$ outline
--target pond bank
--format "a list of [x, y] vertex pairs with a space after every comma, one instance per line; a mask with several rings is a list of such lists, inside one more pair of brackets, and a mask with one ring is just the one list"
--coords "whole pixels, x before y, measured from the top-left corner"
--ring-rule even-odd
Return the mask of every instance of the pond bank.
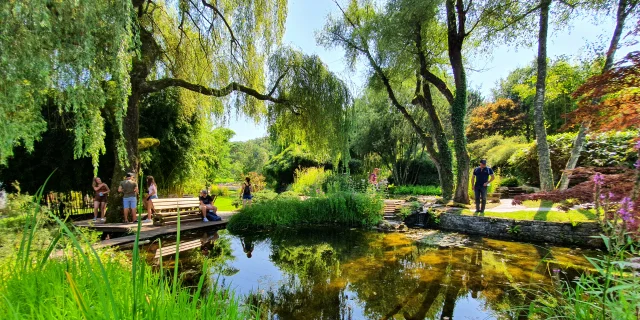
[[599, 223], [595, 222], [577, 222], [572, 223], [568, 222], [564, 223], [540, 221], [518, 220], [491, 217], [471, 216], [467, 216], [452, 212], [440, 214], [438, 224], [430, 218], [429, 227], [450, 231], [454, 231], [469, 234], [485, 236], [493, 238], [531, 242], [547, 243], [594, 248], [602, 248], [603, 244], [601, 239], [592, 237], [603, 233]]

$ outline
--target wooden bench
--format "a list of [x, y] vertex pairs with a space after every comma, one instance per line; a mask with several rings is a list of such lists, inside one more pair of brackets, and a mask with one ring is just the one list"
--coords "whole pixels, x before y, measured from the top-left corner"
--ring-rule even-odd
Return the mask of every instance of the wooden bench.
[[[151, 199], [154, 207], [153, 224], [156, 225], [164, 225], [177, 222], [178, 214], [180, 215], [180, 221], [183, 222], [201, 220], [203, 219], [201, 210], [199, 209], [200, 203], [199, 198], [166, 198], [162, 199]], [[213, 200], [215, 204], [216, 196], [212, 196]]]

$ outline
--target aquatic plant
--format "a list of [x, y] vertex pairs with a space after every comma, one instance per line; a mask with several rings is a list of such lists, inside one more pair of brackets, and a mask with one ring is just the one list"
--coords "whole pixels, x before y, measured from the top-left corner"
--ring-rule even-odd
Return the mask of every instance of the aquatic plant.
[[382, 218], [383, 201], [374, 195], [355, 193], [346, 193], [336, 193], [304, 200], [288, 197], [281, 198], [277, 197], [272, 200], [254, 204], [240, 210], [240, 212], [230, 218], [227, 228], [231, 231], [238, 231], [248, 229], [266, 229], [278, 227], [288, 227], [306, 225], [338, 224], [345, 226], [371, 226], [377, 224]]

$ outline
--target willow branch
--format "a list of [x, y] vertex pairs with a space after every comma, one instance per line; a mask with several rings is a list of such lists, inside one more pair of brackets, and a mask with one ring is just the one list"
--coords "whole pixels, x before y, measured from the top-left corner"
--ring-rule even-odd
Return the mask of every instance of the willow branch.
[[146, 93], [156, 92], [169, 87], [178, 87], [182, 88], [205, 95], [217, 97], [223, 97], [235, 92], [242, 92], [259, 100], [268, 101], [276, 103], [287, 103], [288, 100], [281, 98], [272, 96], [268, 94], [263, 94], [252, 88], [243, 85], [233, 81], [223, 88], [219, 89], [215, 88], [210, 88], [202, 85], [191, 83], [182, 79], [168, 78], [158, 80], [149, 81], [142, 87], [142, 91]]

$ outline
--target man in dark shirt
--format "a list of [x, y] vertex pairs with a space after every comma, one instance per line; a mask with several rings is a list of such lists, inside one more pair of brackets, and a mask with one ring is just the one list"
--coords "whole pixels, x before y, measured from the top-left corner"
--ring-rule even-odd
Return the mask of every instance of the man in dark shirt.
[[216, 214], [218, 208], [213, 205], [214, 201], [214, 199], [209, 195], [207, 190], [202, 190], [200, 194], [199, 201], [200, 199], [200, 208], [203, 216], [203, 220], [204, 222], [208, 222], [207, 215], [207, 211], [213, 211], [213, 214]]
[[474, 169], [473, 173], [472, 182], [475, 195], [476, 213], [484, 213], [486, 202], [487, 190], [487, 186], [495, 179], [493, 170], [486, 166], [486, 160], [482, 159], [479, 166]]

